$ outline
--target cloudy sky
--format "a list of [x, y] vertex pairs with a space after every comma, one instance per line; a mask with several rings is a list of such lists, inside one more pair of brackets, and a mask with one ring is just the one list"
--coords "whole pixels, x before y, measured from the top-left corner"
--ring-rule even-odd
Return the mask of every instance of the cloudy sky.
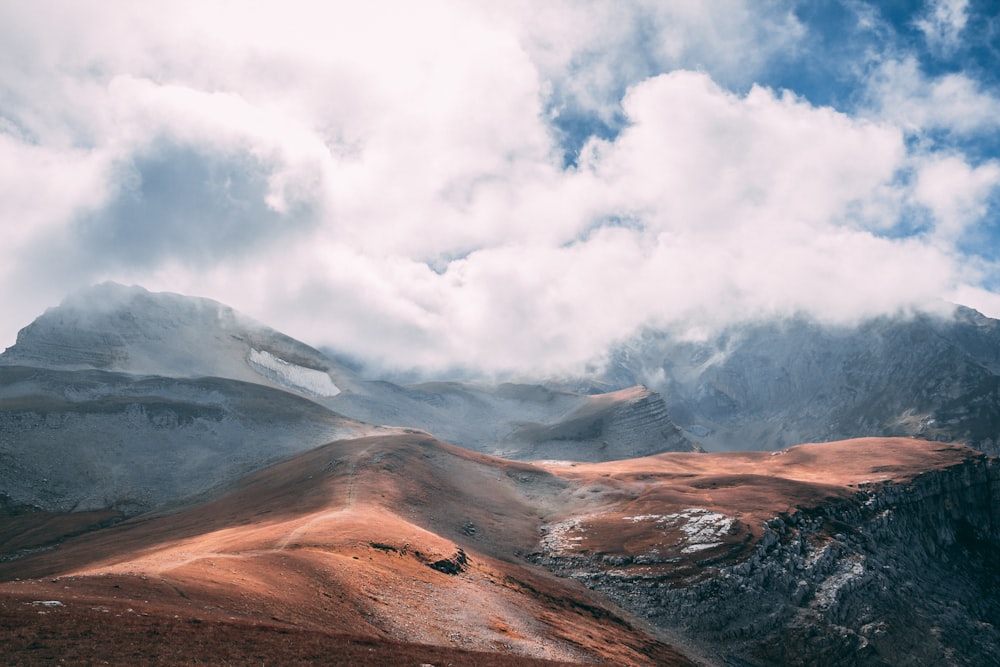
[[74, 289], [107, 280], [218, 299], [296, 337], [394, 367], [548, 370], [572, 368], [644, 326], [709, 328], [730, 322], [800, 312], [839, 323], [948, 299], [1000, 316], [1000, 20], [991, 0], [611, 1], [527, 0], [355, 2], [55, 2], [0, 2], [0, 348], [13, 344], [17, 330]]

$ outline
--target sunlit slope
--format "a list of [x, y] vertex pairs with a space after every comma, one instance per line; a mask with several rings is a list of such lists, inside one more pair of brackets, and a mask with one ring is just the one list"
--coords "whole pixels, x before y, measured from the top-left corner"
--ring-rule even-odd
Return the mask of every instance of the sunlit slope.
[[[153, 615], [184, 618], [200, 615], [228, 622], [286, 625], [293, 628], [564, 660], [604, 659], [616, 664], [668, 664], [679, 659], [662, 641], [724, 665], [726, 656], [784, 650], [780, 636], [813, 631], [820, 653], [851, 662], [861, 632], [872, 622], [920, 624], [950, 598], [993, 610], [997, 598], [975, 587], [987, 568], [978, 545], [997, 539], [989, 523], [993, 468], [985, 456], [965, 447], [907, 439], [869, 439], [799, 446], [776, 452], [663, 454], [616, 463], [516, 462], [467, 451], [415, 432], [338, 441], [309, 451], [243, 479], [231, 492], [177, 514], [133, 519], [59, 542], [22, 538], [0, 564], [4, 592], [58, 599], [127, 599]], [[925, 593], [902, 608], [895, 588], [877, 588], [881, 580], [910, 582]], [[978, 628], [971, 616], [953, 615], [948, 621], [952, 638]], [[955, 643], [928, 634], [921, 649], [935, 655]], [[886, 656], [899, 656], [898, 632], [878, 641]], [[966, 564], [956, 570], [954, 558], [971, 547]]]
[[[206, 615], [428, 644], [575, 661], [607, 660], [616, 664], [686, 664], [676, 653], [633, 625], [626, 614], [594, 599], [584, 588], [527, 565], [522, 556], [536, 548], [541, 522], [566, 482], [533, 466], [473, 454], [418, 434], [336, 441], [246, 478], [233, 493], [178, 515], [133, 520], [69, 541], [56, 550], [0, 564], [0, 577], [59, 577], [64, 590], [51, 595], [142, 597], [151, 614]], [[6, 591], [23, 591], [26, 584], [8, 584]]]

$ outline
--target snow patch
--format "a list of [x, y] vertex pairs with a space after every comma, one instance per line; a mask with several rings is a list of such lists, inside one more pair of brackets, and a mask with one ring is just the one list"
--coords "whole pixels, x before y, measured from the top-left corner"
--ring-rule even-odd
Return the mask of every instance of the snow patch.
[[584, 531], [578, 519], [571, 519], [564, 521], [547, 524], [541, 528], [543, 533], [541, 544], [546, 552], [557, 553], [575, 549], [580, 546], [583, 539], [582, 535], [569, 537], [567, 533]]
[[266, 351], [251, 349], [248, 358], [248, 363], [260, 375], [274, 382], [292, 390], [319, 397], [332, 397], [340, 393], [340, 389], [335, 385], [328, 374], [322, 371], [306, 368], [283, 360]]
[[714, 547], [732, 528], [734, 520], [722, 514], [707, 509], [697, 508], [690, 508], [677, 515], [687, 520], [680, 528], [687, 537], [690, 545], [702, 545], [709, 544]]
[[804, 565], [807, 571], [812, 571], [821, 560], [829, 556], [831, 552], [831, 545], [828, 543], [819, 548], [809, 549], [804, 560]]
[[680, 530], [685, 537], [681, 553], [693, 553], [719, 546], [723, 543], [723, 539], [731, 530], [735, 522], [734, 518], [703, 508], [687, 508], [681, 512], [674, 514], [661, 515], [649, 514], [623, 517], [633, 523], [643, 521], [654, 521], [664, 529], [674, 528]]

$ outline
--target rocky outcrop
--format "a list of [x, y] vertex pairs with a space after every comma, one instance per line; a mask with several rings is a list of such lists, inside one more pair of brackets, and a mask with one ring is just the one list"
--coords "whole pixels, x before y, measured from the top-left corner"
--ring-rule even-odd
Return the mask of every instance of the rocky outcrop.
[[659, 626], [678, 630], [735, 665], [810, 665], [989, 664], [1000, 652], [1000, 584], [995, 579], [1000, 559], [1000, 461], [982, 456], [945, 470], [924, 473], [906, 484], [860, 484], [854, 497], [779, 515], [756, 527], [753, 548], [738, 557], [691, 558], [694, 568], [678, 578], [678, 564], [652, 563], [629, 554], [563, 552], [549, 535], [535, 560], [555, 571], [578, 579]]
[[467, 570], [469, 566], [469, 560], [464, 550], [458, 547], [456, 551], [451, 557], [437, 560], [428, 564], [430, 568], [449, 575], [457, 575]]
[[507, 455], [518, 459], [564, 459], [580, 461], [605, 461], [632, 458], [673, 451], [694, 451], [698, 448], [687, 439], [671, 419], [662, 397], [641, 386], [591, 397], [578, 409], [550, 424], [524, 424], [506, 438], [504, 444], [508, 449]]
[[644, 389], [634, 398], [617, 408], [607, 421], [602, 436], [605, 441], [617, 443], [619, 448], [633, 457], [644, 456], [667, 451], [691, 451], [695, 449], [671, 419], [665, 403], [660, 395]]

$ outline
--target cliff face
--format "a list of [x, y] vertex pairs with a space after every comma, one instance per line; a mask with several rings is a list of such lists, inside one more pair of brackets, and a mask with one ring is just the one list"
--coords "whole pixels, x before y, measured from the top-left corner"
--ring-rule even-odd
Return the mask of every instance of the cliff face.
[[[548, 535], [535, 559], [558, 573], [578, 579], [660, 627], [678, 629], [732, 665], [809, 665], [990, 664], [1000, 652], [1000, 583], [994, 579], [1000, 563], [1000, 460], [979, 456], [946, 469], [924, 473], [904, 484], [872, 482], [858, 484], [854, 495], [777, 515], [744, 531], [739, 520], [705, 510], [688, 509], [685, 529], [690, 537], [714, 533], [701, 553], [697, 541], [687, 543], [688, 555], [623, 548], [615, 552], [582, 552], [571, 543]], [[729, 549], [714, 548], [729, 539]]]

